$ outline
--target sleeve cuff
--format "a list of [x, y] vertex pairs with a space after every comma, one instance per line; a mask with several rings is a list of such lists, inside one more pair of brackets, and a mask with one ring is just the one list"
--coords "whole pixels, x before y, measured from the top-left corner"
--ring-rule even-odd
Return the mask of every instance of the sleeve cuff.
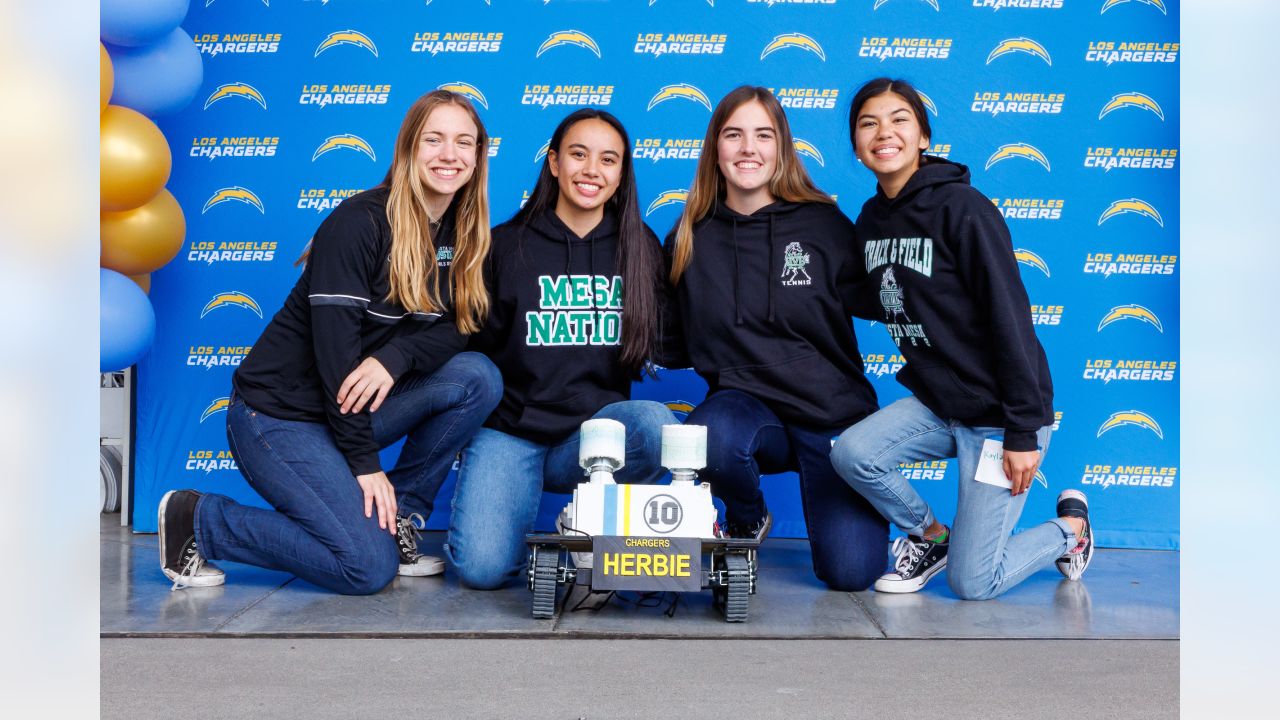
[[371, 474], [383, 471], [382, 470], [378, 454], [375, 452], [348, 457], [347, 459], [350, 470], [356, 476]]
[[1006, 428], [1004, 442], [1003, 446], [1005, 450], [1017, 452], [1024, 452], [1039, 450], [1038, 444], [1037, 431]]
[[409, 369], [407, 357], [391, 344], [387, 343], [370, 355], [377, 360], [392, 377], [396, 382]]

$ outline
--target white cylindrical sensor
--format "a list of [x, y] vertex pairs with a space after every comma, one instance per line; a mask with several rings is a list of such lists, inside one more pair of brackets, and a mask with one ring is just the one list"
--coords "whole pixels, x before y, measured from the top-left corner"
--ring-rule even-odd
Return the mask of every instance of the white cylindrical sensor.
[[672, 425], [663, 425], [662, 432], [661, 463], [673, 472], [673, 478], [679, 474], [679, 479], [691, 479], [692, 472], [704, 468], [706, 464], [707, 427], [697, 425]]
[[622, 468], [625, 463], [625, 426], [620, 422], [610, 419], [591, 419], [582, 424], [580, 432], [580, 447], [579, 458], [580, 466], [588, 470], [593, 470], [598, 465], [608, 465], [612, 471]]

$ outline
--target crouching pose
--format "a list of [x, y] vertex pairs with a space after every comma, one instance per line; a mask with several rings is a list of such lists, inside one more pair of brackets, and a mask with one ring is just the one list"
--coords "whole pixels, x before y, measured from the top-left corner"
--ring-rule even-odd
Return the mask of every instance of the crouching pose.
[[524, 570], [527, 553], [524, 536], [533, 529], [542, 491], [569, 492], [584, 478], [578, 460], [580, 424], [594, 417], [621, 421], [627, 428], [625, 465], [615, 476], [618, 482], [652, 482], [660, 478], [661, 425], [677, 422], [662, 403], [630, 400], [631, 387], [656, 351], [663, 291], [661, 250], [656, 237], [641, 221], [631, 163], [630, 144], [621, 123], [607, 112], [586, 108], [570, 114], [556, 128], [532, 196], [511, 221], [495, 228], [487, 276], [494, 303], [487, 325], [472, 346], [487, 353], [502, 372], [502, 401], [462, 454], [446, 550], [463, 583], [475, 589], [497, 589]]
[[814, 186], [794, 149], [789, 126], [778, 100], [765, 88], [743, 86], [725, 95], [712, 115], [687, 205], [667, 247], [673, 252], [671, 272], [688, 362], [709, 385], [708, 397], [692, 411], [686, 423], [708, 426], [707, 467], [699, 473], [725, 505], [729, 536], [764, 538], [772, 523], [760, 487], [760, 474], [797, 470], [815, 574], [834, 590], [863, 590], [882, 572], [888, 544], [888, 523], [836, 475], [829, 458], [831, 438], [840, 430], [876, 410], [876, 394], [865, 377], [851, 321], [853, 289], [863, 274], [850, 223], [829, 197]]
[[[856, 220], [858, 241], [869, 277], [867, 292], [878, 299], [872, 319], [882, 322], [907, 360], [897, 379], [913, 394], [873, 414], [844, 432], [832, 450], [832, 462], [844, 479], [909, 536], [894, 541], [895, 569], [874, 584], [880, 592], [915, 592], [945, 566], [951, 588], [964, 600], [996, 597], [1054, 560], [1064, 575], [1076, 580], [1088, 565], [1093, 548], [1086, 499], [1078, 490], [1065, 490], [1058, 499], [1057, 518], [1011, 536], [1049, 441], [1053, 419], [1051, 381], [1046, 356], [1031, 326], [1029, 306], [1004, 220], [988, 199], [969, 185], [969, 172], [963, 165], [924, 155], [932, 134], [920, 95], [905, 81], [880, 78], [867, 83], [855, 94], [849, 118], [851, 141], [858, 160], [875, 174], [879, 186]], [[952, 528], [946, 528], [898, 470], [899, 463], [957, 457], [959, 469], [958, 505]]]
[[[489, 306], [482, 271], [489, 244], [485, 130], [470, 103], [462, 96], [437, 90], [418, 99], [409, 110], [400, 129], [390, 170], [380, 186], [343, 201], [314, 234], [301, 277], [235, 374], [226, 425], [230, 449], [247, 481], [274, 509], [244, 506], [225, 496], [182, 490], [166, 493], [158, 512], [162, 569], [176, 585], [209, 586], [223, 583], [224, 573], [206, 560], [226, 560], [286, 571], [326, 589], [345, 594], [377, 593], [397, 574], [424, 575], [442, 572], [442, 560], [417, 554], [413, 517], [425, 518], [456, 455], [497, 403], [502, 382], [492, 363], [477, 353], [461, 353], [466, 335], [480, 328]], [[401, 438], [406, 440], [395, 468], [385, 473], [377, 452]]]

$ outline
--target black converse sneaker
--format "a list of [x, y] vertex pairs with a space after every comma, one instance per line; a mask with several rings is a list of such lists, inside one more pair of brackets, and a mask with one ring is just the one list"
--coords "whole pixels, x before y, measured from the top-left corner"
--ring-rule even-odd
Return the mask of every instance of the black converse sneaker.
[[397, 516], [397, 541], [400, 563], [397, 575], [414, 577], [438, 575], [444, 573], [444, 560], [438, 557], [420, 554], [417, 549], [417, 542], [419, 538], [420, 526], [426, 526], [421, 514], [415, 513], [407, 517]]
[[772, 524], [772, 515], [766, 508], [764, 515], [754, 523], [748, 524], [742, 523], [726, 522], [725, 533], [728, 538], [751, 539], [762, 543], [770, 532]]
[[190, 587], [208, 587], [222, 585], [225, 581], [225, 572], [208, 562], [199, 552], [196, 541], [194, 527], [195, 506], [202, 494], [192, 490], [176, 490], [167, 492], [162, 498], [158, 511], [158, 526], [159, 548], [162, 571], [174, 584], [170, 591]]
[[916, 536], [899, 537], [893, 542], [892, 551], [895, 557], [895, 572], [885, 574], [875, 582], [874, 588], [877, 592], [890, 593], [910, 593], [918, 591], [924, 587], [930, 579], [946, 567], [950, 539], [948, 534], [948, 539], [941, 542], [935, 542]]
[[1057, 516], [1079, 518], [1083, 520], [1084, 528], [1078, 537], [1077, 545], [1055, 561], [1058, 569], [1068, 580], [1078, 580], [1084, 573], [1091, 561], [1095, 543], [1095, 537], [1089, 517], [1087, 498], [1083, 492], [1073, 489], [1067, 489], [1059, 495], [1056, 508]]

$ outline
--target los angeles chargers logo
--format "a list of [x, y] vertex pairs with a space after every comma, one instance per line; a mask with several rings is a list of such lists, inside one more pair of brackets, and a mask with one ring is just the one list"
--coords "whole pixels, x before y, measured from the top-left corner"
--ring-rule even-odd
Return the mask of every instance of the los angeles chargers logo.
[[1159, 10], [1162, 14], [1167, 15], [1167, 8], [1163, 0], [1105, 0], [1100, 10], [1100, 14], [1104, 14], [1109, 10], [1119, 5], [1135, 2], [1153, 7]]
[[380, 56], [376, 46], [370, 38], [363, 33], [349, 29], [330, 33], [317, 47], [313, 56], [316, 57], [332, 48], [344, 45], [350, 45], [363, 48], [370, 52], [375, 58]]
[[221, 397], [214, 400], [204, 409], [199, 422], [202, 423], [211, 416], [219, 412], [225, 412], [229, 406], [229, 397]]
[[775, 36], [763, 49], [760, 56], [761, 60], [774, 52], [787, 48], [799, 48], [815, 54], [824, 61], [827, 60], [823, 48], [812, 38], [800, 33], [787, 33]]
[[[938, 0], [920, 0], [931, 7], [936, 11], [940, 12], [940, 8]], [[891, 0], [875, 0], [873, 7], [873, 11], [877, 11], [882, 6], [889, 2]]]
[[656, 106], [664, 102], [674, 99], [683, 99], [703, 105], [708, 111], [713, 110], [709, 100], [704, 92], [692, 85], [685, 83], [663, 86], [651, 99], [648, 104], [647, 110], [651, 110]]
[[265, 214], [265, 209], [263, 204], [256, 194], [246, 188], [239, 186], [233, 186], [218, 190], [211, 196], [202, 209], [202, 214], [206, 213], [213, 207], [226, 202], [237, 201], [256, 207], [260, 213]]
[[207, 98], [203, 109], [207, 109], [215, 103], [228, 98], [235, 97], [245, 98], [254, 101], [264, 109], [268, 108], [264, 96], [254, 87], [245, 83], [236, 82], [221, 85]]
[[1097, 119], [1101, 119], [1110, 113], [1120, 108], [1133, 107], [1144, 109], [1154, 114], [1163, 121], [1165, 117], [1162, 109], [1156, 101], [1147, 95], [1136, 92], [1115, 94], [1103, 107]]
[[1033, 481], [1040, 484], [1048, 490], [1048, 482], [1047, 478], [1041, 470], [1037, 469], [1034, 476]]
[[549, 151], [549, 140], [541, 146], [535, 154], [534, 162], [537, 163], [541, 162], [544, 157], [546, 157]]
[[444, 90], [460, 94], [473, 101], [478, 103], [487, 110], [489, 107], [487, 100], [482, 92], [476, 87], [468, 83], [459, 81], [439, 85], [436, 89]]
[[553, 48], [567, 45], [581, 47], [589, 50], [594, 53], [597, 58], [601, 57], [600, 49], [596, 41], [586, 34], [578, 30], [562, 30], [551, 33], [537, 50], [536, 57], [540, 57], [544, 53]]
[[1114, 413], [1099, 427], [1096, 437], [1100, 438], [1105, 433], [1116, 428], [1126, 426], [1136, 426], [1150, 431], [1163, 440], [1163, 432], [1159, 424], [1149, 415], [1138, 410], [1128, 410]]
[[917, 90], [917, 93], [926, 109], [932, 113], [936, 118], [938, 115], [938, 110], [933, 100], [926, 94]]
[[986, 61], [988, 65], [997, 58], [1014, 53], [1026, 53], [1040, 58], [1052, 67], [1052, 60], [1046, 48], [1034, 40], [1024, 37], [1017, 37], [1001, 41], [990, 53]]
[[677, 418], [682, 421], [686, 419], [689, 413], [691, 413], [695, 406], [695, 404], [682, 400], [667, 401], [665, 404], [672, 413], [676, 414]]
[[646, 216], [662, 207], [679, 203], [682, 204], [687, 201], [688, 191], [684, 189], [665, 190], [661, 193], [651, 202], [646, 211]]
[[1047, 171], [1051, 171], [1049, 160], [1040, 150], [1026, 143], [1014, 143], [1001, 146], [988, 158], [984, 169], [989, 169], [997, 163], [1014, 158], [1022, 158], [1039, 164]]
[[241, 307], [251, 311], [260, 318], [263, 318], [262, 310], [255, 300], [241, 291], [228, 291], [216, 294], [203, 308], [200, 317], [203, 318], [214, 310], [225, 307]]
[[812, 159], [818, 162], [820, 166], [825, 167], [825, 161], [821, 152], [809, 141], [799, 138], [794, 138], [793, 142], [794, 148], [798, 154]]
[[1051, 277], [1050, 269], [1045, 261], [1038, 254], [1026, 249], [1014, 249], [1015, 260], [1019, 263], [1039, 270], [1047, 277]]
[[1114, 201], [1108, 206], [1101, 215], [1098, 221], [1099, 226], [1113, 217], [1123, 214], [1135, 214], [1152, 219], [1163, 228], [1163, 221], [1158, 211], [1148, 202], [1135, 198]]
[[321, 156], [332, 151], [343, 149], [349, 149], [363, 154], [376, 162], [376, 155], [372, 147], [363, 139], [352, 134], [342, 134], [326, 138], [316, 150], [312, 157], [313, 162]]
[[1099, 332], [1109, 325], [1124, 320], [1136, 320], [1154, 326], [1159, 332], [1163, 333], [1162, 325], [1158, 317], [1151, 310], [1136, 304], [1127, 304], [1114, 307], [1104, 315], [1097, 328]]

